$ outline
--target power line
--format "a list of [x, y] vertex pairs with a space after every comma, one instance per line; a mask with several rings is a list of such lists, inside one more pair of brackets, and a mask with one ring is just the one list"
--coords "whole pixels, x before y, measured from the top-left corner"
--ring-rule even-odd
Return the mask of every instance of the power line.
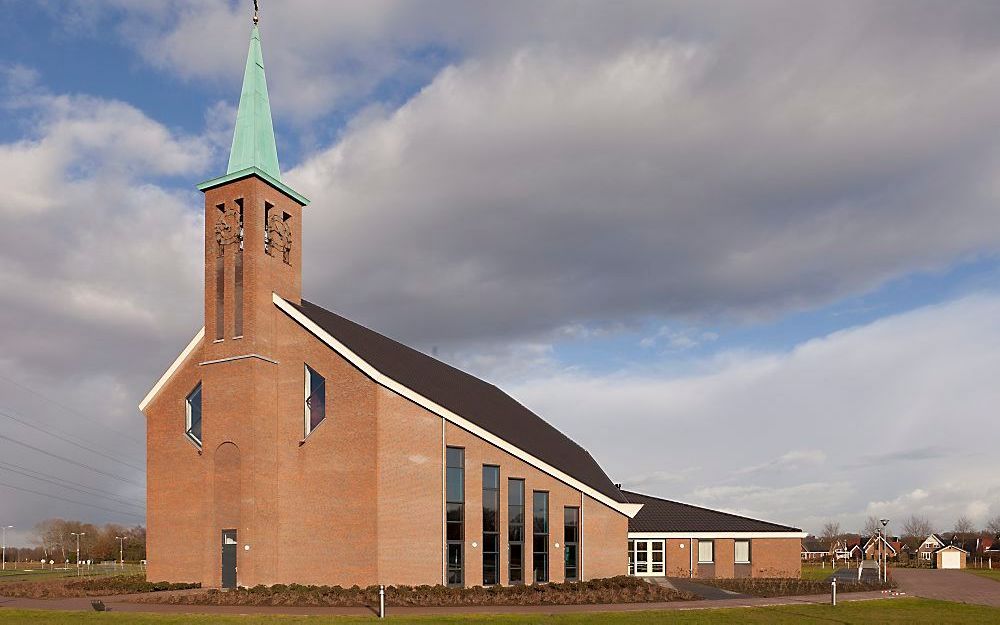
[[84, 502], [82, 502], [34, 490], [0, 482], [0, 486], [47, 497], [79, 505], [83, 505], [118, 514], [122, 514], [128, 516], [145, 519], [145, 516], [131, 512], [122, 511]]
[[0, 415], [27, 427], [31, 428], [54, 437], [77, 447], [98, 455], [144, 473], [146, 469], [124, 461], [114, 456], [96, 449], [87, 446], [37, 425], [33, 424], [0, 410]]
[[[82, 485], [77, 485], [73, 486], [61, 483], [60, 478], [49, 479], [30, 474], [35, 473], [44, 476], [45, 474], [28, 469], [20, 470], [6, 466], [0, 466], [0, 470], [6, 471], [24, 476], [33, 479], [49, 483], [61, 488], [65, 488], [71, 490], [93, 497], [97, 497], [109, 500], [119, 504], [144, 509], [145, 506], [122, 499], [112, 495], [106, 495], [98, 494], [99, 491]], [[0, 463], [0, 465], [6, 465], [6, 463]]]
[[[101, 489], [65, 479], [56, 475], [49, 474], [33, 469], [5, 461], [0, 461], [0, 466], [11, 467], [15, 469], [26, 471], [39, 475], [60, 481], [97, 492], [112, 496], [118, 496], [118, 493]], [[139, 503], [140, 499], [133, 499], [131, 503]], [[142, 501], [144, 506], [144, 498]]]
[[91, 466], [58, 455], [45, 450], [14, 439], [4, 435], [0, 434], [0, 439], [8, 441], [29, 449], [80, 467], [94, 472], [120, 481], [142, 487], [144, 485], [112, 473], [106, 472]]
[[60, 408], [87, 420], [91, 421], [96, 426], [124, 439], [140, 444], [145, 444], [145, 441], [124, 434], [97, 421], [93, 416], [88, 416], [53, 399], [31, 388], [4, 376], [0, 376], [0, 379], [39, 397], [44, 400]]

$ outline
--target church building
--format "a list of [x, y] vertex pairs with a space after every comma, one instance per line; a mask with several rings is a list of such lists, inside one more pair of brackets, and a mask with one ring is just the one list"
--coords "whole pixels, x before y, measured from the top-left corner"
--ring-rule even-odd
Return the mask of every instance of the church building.
[[308, 199], [282, 181], [273, 130], [258, 25], [252, 31], [227, 173], [197, 186], [204, 194], [204, 325], [139, 405], [147, 421], [147, 480], [148, 578], [201, 583], [208, 588], [284, 583], [336, 585], [420, 584], [465, 586], [573, 581], [629, 574], [699, 576], [798, 576], [800, 530], [622, 491], [587, 451], [498, 388], [302, 298], [302, 239]]

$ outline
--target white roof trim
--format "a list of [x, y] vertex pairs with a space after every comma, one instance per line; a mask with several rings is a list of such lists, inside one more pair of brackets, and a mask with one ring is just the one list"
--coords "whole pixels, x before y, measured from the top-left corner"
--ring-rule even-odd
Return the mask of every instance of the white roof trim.
[[205, 329], [203, 326], [167, 370], [159, 379], [138, 406], [140, 411], [144, 411], [148, 405], [159, 392], [169, 379], [203, 339], [205, 333]]
[[724, 539], [733, 538], [737, 539], [768, 538], [804, 538], [808, 537], [808, 532], [759, 532], [628, 532], [628, 539]]
[[606, 495], [598, 491], [456, 414], [383, 374], [278, 295], [273, 293], [273, 301], [276, 306], [354, 365], [375, 382], [492, 444], [553, 477], [579, 490], [594, 499], [623, 514], [629, 518], [633, 518], [641, 508], [642, 504], [623, 503], [615, 501]]

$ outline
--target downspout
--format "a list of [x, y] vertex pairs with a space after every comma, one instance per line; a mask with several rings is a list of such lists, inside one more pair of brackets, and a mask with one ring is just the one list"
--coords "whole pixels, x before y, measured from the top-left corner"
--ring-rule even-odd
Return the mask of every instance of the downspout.
[[693, 538], [689, 538], [689, 579], [693, 577]]

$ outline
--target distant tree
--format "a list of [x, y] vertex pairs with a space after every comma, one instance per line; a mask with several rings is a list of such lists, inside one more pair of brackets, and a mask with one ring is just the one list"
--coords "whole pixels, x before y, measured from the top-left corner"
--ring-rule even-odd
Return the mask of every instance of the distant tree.
[[866, 536], [874, 536], [880, 531], [882, 527], [879, 519], [874, 516], [868, 516], [865, 522], [863, 533]]
[[1000, 533], [1000, 514], [994, 516], [988, 520], [985, 528], [988, 533], [994, 536]]
[[831, 521], [824, 524], [823, 530], [821, 536], [825, 542], [833, 544], [841, 535], [840, 523]]
[[967, 539], [976, 533], [975, 526], [969, 518], [963, 515], [956, 520], [953, 530], [957, 537], [961, 539]]
[[902, 536], [905, 538], [925, 538], [933, 532], [932, 526], [929, 520], [925, 517], [911, 514], [909, 518], [905, 520], [902, 526]]

